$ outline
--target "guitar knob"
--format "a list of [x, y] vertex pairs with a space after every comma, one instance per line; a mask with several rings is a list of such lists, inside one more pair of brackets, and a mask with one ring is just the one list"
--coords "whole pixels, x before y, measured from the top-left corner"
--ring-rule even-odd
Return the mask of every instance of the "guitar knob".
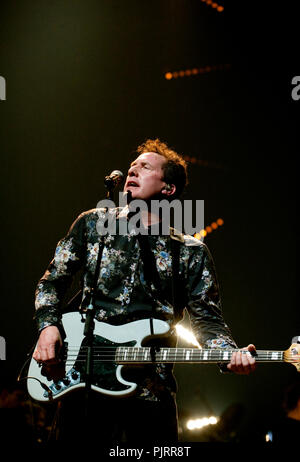
[[55, 386], [56, 390], [60, 390], [61, 389], [61, 385], [58, 383], [56, 383]]
[[65, 386], [66, 384], [66, 386], [70, 384], [70, 378], [69, 380], [66, 376], [62, 381]]
[[74, 371], [73, 371], [71, 375], [71, 376], [73, 380], [77, 380], [78, 378], [78, 373]]

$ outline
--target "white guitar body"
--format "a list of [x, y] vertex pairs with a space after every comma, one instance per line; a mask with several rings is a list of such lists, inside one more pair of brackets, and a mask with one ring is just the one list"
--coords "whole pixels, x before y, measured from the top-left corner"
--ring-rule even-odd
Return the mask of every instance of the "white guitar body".
[[[66, 335], [65, 342], [70, 346], [66, 350], [65, 369], [65, 375], [64, 379], [55, 382], [46, 378], [42, 373], [42, 368], [36, 361], [32, 359], [29, 367], [27, 383], [28, 392], [33, 399], [47, 402], [52, 399], [61, 397], [69, 391], [85, 387], [85, 383], [82, 377], [80, 370], [75, 366], [80, 347], [84, 338], [84, 323], [81, 322], [81, 315], [77, 312], [68, 313], [63, 316], [63, 324]], [[111, 325], [101, 322], [95, 321], [94, 336], [98, 336], [103, 345], [112, 344], [114, 349], [124, 344], [130, 343], [132, 346], [141, 347], [142, 343], [152, 337], [149, 318], [118, 326]], [[114, 383], [111, 383], [112, 376], [106, 383], [106, 388], [100, 384], [91, 384], [91, 389], [110, 396], [120, 397], [132, 394], [138, 386], [134, 383], [124, 380], [121, 373], [124, 366], [115, 364], [114, 357], [107, 366], [115, 368], [111, 372], [114, 377]], [[153, 332], [155, 336], [163, 336], [168, 333], [170, 329], [168, 324], [161, 320], [153, 319]], [[41, 385], [41, 382], [52, 391], [48, 393]]]

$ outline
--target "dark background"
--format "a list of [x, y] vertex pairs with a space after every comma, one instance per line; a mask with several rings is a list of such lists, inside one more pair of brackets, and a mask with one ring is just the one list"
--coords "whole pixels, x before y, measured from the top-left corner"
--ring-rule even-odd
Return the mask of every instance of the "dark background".
[[[3, 383], [14, 380], [37, 336], [33, 320], [35, 286], [52, 257], [55, 246], [79, 213], [94, 207], [104, 195], [103, 177], [116, 168], [125, 172], [137, 146], [146, 139], [158, 137], [183, 155], [196, 158], [197, 162], [190, 165], [190, 182], [185, 198], [205, 199], [205, 225], [223, 217], [224, 225], [204, 238], [215, 260], [222, 293], [224, 316], [239, 346], [254, 343], [258, 349], [287, 350], [294, 335], [300, 335], [296, 262], [296, 237], [297, 134], [299, 122], [300, 102], [291, 100], [292, 78], [300, 73], [300, 64], [296, 49], [296, 2], [247, 2], [218, 1], [225, 8], [222, 14], [201, 0], [121, 0], [51, 1], [2, 1], [0, 8], [0, 75], [6, 78], [6, 101], [0, 101], [0, 130], [2, 210], [0, 335], [6, 339], [7, 359], [0, 363]], [[253, 437], [278, 413], [283, 389], [297, 378], [296, 368], [286, 364], [260, 365], [251, 376], [221, 375], [215, 366], [176, 366], [176, 373], [179, 386], [178, 405], [182, 426], [187, 417], [219, 416], [231, 405], [243, 409], [239, 430], [244, 439]], [[164, 76], [166, 72], [226, 64], [225, 68], [188, 77], [166, 80]]]

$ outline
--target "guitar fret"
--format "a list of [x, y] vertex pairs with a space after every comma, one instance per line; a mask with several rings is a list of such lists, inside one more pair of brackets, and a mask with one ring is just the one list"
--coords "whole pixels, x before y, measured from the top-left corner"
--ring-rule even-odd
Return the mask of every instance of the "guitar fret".
[[223, 354], [223, 358], [221, 359], [225, 360], [228, 360], [229, 358], [229, 352], [228, 351], [224, 351]]
[[[266, 351], [268, 352], [263, 352], [265, 353], [264, 356], [265, 356], [267, 361], [283, 361], [284, 357], [284, 351]], [[258, 362], [260, 360], [259, 356], [258, 358]], [[264, 361], [264, 359], [261, 359], [261, 361]]]

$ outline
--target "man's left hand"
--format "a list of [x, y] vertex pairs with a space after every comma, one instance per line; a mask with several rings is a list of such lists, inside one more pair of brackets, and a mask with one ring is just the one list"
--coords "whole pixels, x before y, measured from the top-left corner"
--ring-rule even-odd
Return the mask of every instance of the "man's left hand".
[[[227, 367], [231, 372], [238, 374], [242, 374], [247, 375], [252, 372], [256, 369], [256, 364], [255, 357], [256, 349], [253, 344], [250, 344], [246, 347], [237, 352], [233, 352], [231, 360]], [[247, 351], [247, 350], [251, 353], [242, 353], [242, 351]]]

